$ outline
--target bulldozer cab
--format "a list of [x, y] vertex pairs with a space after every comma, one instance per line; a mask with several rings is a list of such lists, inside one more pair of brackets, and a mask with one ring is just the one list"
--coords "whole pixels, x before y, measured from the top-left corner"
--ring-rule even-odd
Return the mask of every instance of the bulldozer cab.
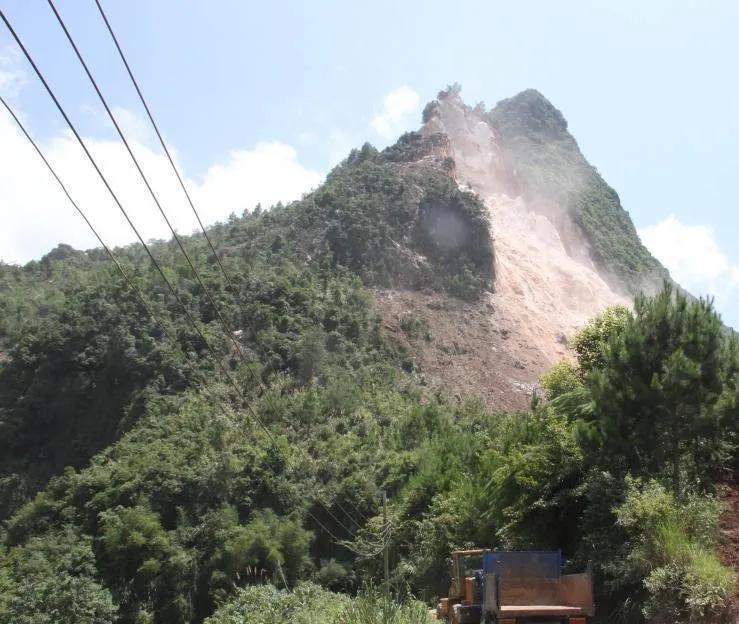
[[482, 572], [483, 566], [483, 549], [475, 549], [473, 550], [466, 550], [452, 551], [451, 556], [452, 560], [451, 573], [451, 582], [449, 594], [449, 598], [454, 599], [463, 599], [465, 592], [465, 578], [474, 577], [476, 572]]

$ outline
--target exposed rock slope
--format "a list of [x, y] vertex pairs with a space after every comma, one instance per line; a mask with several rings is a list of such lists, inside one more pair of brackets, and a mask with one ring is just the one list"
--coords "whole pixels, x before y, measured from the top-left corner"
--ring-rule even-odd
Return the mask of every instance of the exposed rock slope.
[[443, 155], [454, 159], [454, 174], [460, 187], [475, 191], [484, 202], [490, 217], [494, 239], [495, 281], [491, 292], [478, 303], [467, 305], [441, 304], [429, 295], [384, 290], [377, 293], [388, 327], [399, 328], [404, 316], [415, 314], [431, 328], [429, 340], [411, 345], [420, 369], [433, 379], [463, 395], [478, 395], [494, 407], [524, 407], [540, 374], [567, 354], [566, 339], [593, 316], [612, 304], [628, 304], [636, 291], [655, 291], [668, 274], [640, 243], [628, 214], [621, 207], [616, 194], [584, 159], [562, 116], [538, 91], [528, 91], [501, 103], [488, 114], [481, 105], [473, 109], [463, 102], [457, 88], [451, 88], [426, 107], [420, 134], [444, 146]]

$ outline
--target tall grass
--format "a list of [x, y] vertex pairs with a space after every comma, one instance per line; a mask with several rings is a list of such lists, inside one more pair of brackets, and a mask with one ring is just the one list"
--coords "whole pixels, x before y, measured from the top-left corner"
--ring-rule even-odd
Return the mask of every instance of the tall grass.
[[629, 534], [631, 548], [622, 563], [620, 570], [622, 574], [635, 580], [641, 579], [647, 593], [642, 608], [643, 615], [650, 624], [670, 624], [677, 622], [688, 624], [727, 624], [735, 621], [730, 613], [731, 598], [736, 590], [735, 572], [721, 563], [716, 553], [716, 547], [720, 536], [718, 522], [720, 507], [716, 500], [711, 496], [690, 495], [680, 502], [662, 485], [654, 481], [644, 484], [631, 481], [625, 504], [616, 510], [619, 523]]
[[204, 622], [208, 624], [433, 624], [427, 608], [423, 603], [413, 600], [396, 601], [385, 597], [383, 593], [371, 585], [367, 586], [355, 597], [330, 592], [314, 584], [301, 583], [291, 593], [268, 585], [249, 586], [240, 590], [236, 596]]
[[414, 600], [408, 600], [401, 602], [388, 598], [375, 588], [370, 585], [360, 592], [357, 597], [347, 603], [339, 615], [339, 619], [332, 621], [331, 624], [430, 624], [432, 620], [429, 615], [428, 607], [422, 603]]

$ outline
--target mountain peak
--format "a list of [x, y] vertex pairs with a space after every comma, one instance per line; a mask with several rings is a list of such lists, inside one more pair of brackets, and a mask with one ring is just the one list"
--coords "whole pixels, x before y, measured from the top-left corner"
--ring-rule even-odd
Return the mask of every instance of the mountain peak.
[[538, 141], [565, 140], [574, 141], [568, 130], [568, 124], [563, 114], [538, 90], [531, 88], [525, 90], [512, 97], [502, 100], [487, 113], [483, 103], [477, 104], [474, 108], [467, 105], [461, 95], [462, 87], [456, 82], [439, 91], [436, 99], [429, 102], [423, 110], [423, 123], [431, 126], [430, 130], [436, 130], [436, 125], [432, 122], [442, 116], [442, 109], [455, 109], [458, 114], [463, 112], [466, 116], [477, 117], [491, 124], [496, 132], [506, 137], [524, 136]]
[[569, 139], [568, 124], [563, 114], [543, 95], [535, 89], [527, 89], [512, 97], [500, 101], [490, 113], [490, 118], [494, 125], [505, 135], [525, 134], [531, 138], [538, 138], [542, 140], [548, 140]]
[[471, 187], [482, 196], [496, 194], [522, 198], [530, 211], [541, 214], [554, 225], [569, 254], [587, 259], [614, 289], [630, 296], [641, 291], [655, 292], [669, 275], [643, 245], [628, 214], [621, 205], [618, 195], [584, 157], [574, 137], [570, 134], [565, 116], [537, 89], [527, 89], [510, 98], [502, 100], [491, 110], [486, 112], [484, 106], [469, 107], [461, 98], [461, 86], [454, 84], [441, 91], [436, 99], [426, 106], [421, 133], [428, 136], [438, 134], [449, 137], [449, 154], [455, 164], [455, 174], [459, 182]]

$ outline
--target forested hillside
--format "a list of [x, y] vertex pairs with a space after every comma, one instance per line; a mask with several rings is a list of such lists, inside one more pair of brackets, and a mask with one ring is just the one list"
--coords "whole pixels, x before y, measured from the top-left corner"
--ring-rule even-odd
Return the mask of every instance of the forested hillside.
[[[255, 210], [213, 227], [209, 233], [236, 288], [231, 293], [202, 236], [187, 237], [185, 244], [233, 332], [227, 336], [213, 307], [172, 241], [151, 246], [218, 358], [214, 357], [137, 245], [115, 251], [176, 344], [149, 315], [101, 251], [80, 252], [61, 245], [37, 263], [0, 267], [0, 515], [0, 623], [321, 623], [428, 622], [425, 605], [446, 591], [449, 552], [453, 547], [562, 548], [573, 570], [591, 564], [596, 576], [598, 622], [730, 622], [736, 575], [718, 559], [720, 506], [715, 486], [735, 474], [739, 403], [739, 342], [727, 334], [710, 303], [686, 298], [669, 285], [653, 298], [637, 296], [633, 309], [612, 307], [567, 340], [572, 356], [545, 375], [527, 410], [507, 413], [426, 385], [416, 366], [412, 344], [436, 340], [425, 324], [409, 314], [400, 340], [385, 328], [372, 291], [376, 286], [423, 290], [474, 303], [495, 288], [494, 239], [483, 203], [475, 194], [460, 190], [441, 138], [412, 133], [381, 153], [366, 144], [330, 173], [324, 185], [296, 203]], [[388, 541], [394, 602], [388, 604], [377, 591], [383, 573], [379, 549]], [[383, 524], [379, 491], [388, 492], [390, 521]]]

